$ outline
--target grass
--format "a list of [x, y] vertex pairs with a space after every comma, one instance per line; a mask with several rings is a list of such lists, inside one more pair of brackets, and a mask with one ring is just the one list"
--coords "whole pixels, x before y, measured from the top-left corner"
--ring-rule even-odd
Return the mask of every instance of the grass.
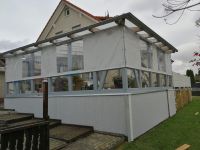
[[[190, 150], [200, 150], [200, 97], [193, 97], [193, 101], [187, 105], [181, 110], [173, 117], [165, 121], [156, 127], [146, 133], [133, 141], [124, 145], [123, 145], [122, 149], [127, 150], [173, 150], [180, 146], [184, 144], [188, 144], [192, 146], [191, 147]], [[199, 112], [199, 114], [195, 115], [196, 112]]]

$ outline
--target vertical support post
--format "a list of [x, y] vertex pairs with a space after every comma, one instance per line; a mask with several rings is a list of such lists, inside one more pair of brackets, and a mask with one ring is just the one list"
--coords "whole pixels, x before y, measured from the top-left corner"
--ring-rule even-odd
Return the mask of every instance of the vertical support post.
[[126, 91], [128, 90], [128, 81], [127, 68], [123, 68], [122, 71], [122, 79], [123, 83], [122, 81], [123, 86], [123, 90]]
[[[68, 46], [67, 50], [68, 58], [68, 65], [66, 66], [68, 66], [67, 70], [70, 71], [72, 71], [72, 56], [73, 58], [72, 53], [72, 43], [69, 43]], [[73, 89], [72, 85], [73, 85], [72, 79], [73, 81], [72, 76], [69, 76], [68, 79], [68, 85], [69, 91], [72, 91]]]
[[49, 119], [48, 112], [48, 81], [49, 80], [45, 79], [43, 81], [43, 117], [46, 121], [47, 120]]
[[128, 119], [127, 117], [128, 121], [128, 140], [129, 142], [134, 140], [134, 128], [133, 121], [133, 117], [132, 113], [133, 115], [133, 110], [132, 105], [133, 107], [132, 102], [132, 98], [130, 94], [126, 96], [128, 96], [128, 100], [127, 98], [128, 102], [128, 115], [127, 113]]

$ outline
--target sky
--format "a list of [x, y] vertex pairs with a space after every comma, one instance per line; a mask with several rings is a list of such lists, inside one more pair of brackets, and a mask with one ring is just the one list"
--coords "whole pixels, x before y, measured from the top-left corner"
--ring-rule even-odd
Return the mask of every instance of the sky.
[[[172, 54], [172, 59], [174, 60], [173, 67], [173, 71], [183, 74], [185, 75], [186, 69], [193, 69], [196, 73], [197, 68], [193, 67], [189, 62], [193, 57], [194, 51], [199, 51], [200, 45], [200, 26], [199, 28], [195, 26], [195, 20], [197, 20], [199, 16], [200, 11], [186, 11], [183, 16], [176, 24], [172, 25], [166, 24], [164, 20], [153, 17], [154, 14], [158, 16], [164, 14], [162, 4], [165, 0], [122, 0], [94, 0], [90, 1], [86, 0], [70, 0], [71, 2], [89, 12], [94, 15], [104, 16], [108, 10], [110, 16], [115, 16], [124, 13], [130, 12], [162, 37], [165, 39], [178, 49], [180, 51], [178, 53]], [[39, 35], [58, 4], [61, 0], [0, 0], [0, 52], [1, 52], [22, 46], [36, 41]], [[171, 23], [175, 21], [180, 14], [176, 14], [169, 17], [167, 22]]]

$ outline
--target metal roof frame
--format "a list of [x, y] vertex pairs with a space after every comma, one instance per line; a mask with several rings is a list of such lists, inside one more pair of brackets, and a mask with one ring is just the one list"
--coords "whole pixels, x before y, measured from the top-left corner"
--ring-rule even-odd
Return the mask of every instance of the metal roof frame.
[[[86, 31], [90, 31], [89, 35], [90, 34], [94, 34], [95, 32], [102, 31], [97, 28], [99, 27], [113, 22], [117, 25], [121, 26], [125, 25], [125, 21], [126, 19], [134, 25], [136, 26], [137, 30], [133, 30], [133, 32], [137, 32], [135, 33], [142, 31], [146, 32], [148, 35], [145, 39], [145, 37], [142, 38], [149, 42], [150, 40], [148, 39], [152, 38], [156, 39], [156, 42], [151, 42], [154, 43], [162, 43], [163, 46], [161, 47], [165, 47], [168, 51], [169, 50], [173, 52], [178, 52], [178, 50], [168, 42], [151, 29], [133, 15], [131, 13], [128, 13], [117, 16], [114, 17], [98, 23], [91, 25], [75, 30], [49, 38], [44, 40], [33, 43], [14, 49], [7, 51], [1, 54], [0, 57], [6, 57], [6, 55], [11, 55], [9, 56], [25, 54], [30, 53], [34, 51], [38, 51], [41, 49], [40, 48], [52, 45], [56, 45], [56, 46], [68, 43], [79, 40], [83, 39], [85, 35], [78, 36], [76, 37], [75, 35], [82, 32]], [[28, 47], [29, 49], [31, 47], [35, 47], [35, 49], [31, 51], [32, 50], [27, 51]], [[59, 39], [64, 39], [62, 38], [67, 38], [67, 39], [60, 41], [55, 41]], [[21, 53], [17, 53], [17, 51], [21, 51]], [[46, 46], [42, 46], [42, 44], [44, 45]]]

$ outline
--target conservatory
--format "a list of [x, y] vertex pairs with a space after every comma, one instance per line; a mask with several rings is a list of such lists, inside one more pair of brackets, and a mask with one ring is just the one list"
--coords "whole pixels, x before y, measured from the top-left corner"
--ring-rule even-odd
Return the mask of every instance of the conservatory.
[[62, 119], [63, 123], [93, 126], [95, 130], [126, 135], [130, 141], [142, 134], [169, 117], [174, 115], [176, 111], [175, 104], [175, 100], [172, 79], [171, 53], [175, 52], [178, 50], [153, 31], [130, 13], [127, 13], [104, 21], [41, 41], [34, 43], [3, 53], [2, 56], [6, 58], [6, 89], [5, 107], [15, 109], [20, 112], [33, 113], [38, 117], [42, 117], [42, 81], [48, 78], [49, 92], [49, 114], [51, 118]]

